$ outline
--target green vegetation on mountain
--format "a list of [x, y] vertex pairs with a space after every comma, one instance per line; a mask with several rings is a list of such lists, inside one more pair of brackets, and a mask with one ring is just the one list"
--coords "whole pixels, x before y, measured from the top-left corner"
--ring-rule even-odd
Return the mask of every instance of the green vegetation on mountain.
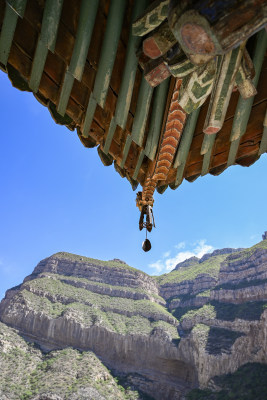
[[247, 288], [254, 286], [263, 285], [267, 283], [267, 279], [255, 279], [251, 280], [242, 280], [241, 282], [237, 283], [233, 283], [229, 282], [219, 285], [218, 285], [213, 289], [216, 290], [222, 289], [229, 290], [233, 290]]
[[141, 300], [135, 300], [122, 297], [114, 297], [107, 295], [92, 292], [83, 288], [79, 288], [63, 282], [61, 280], [48, 278], [43, 278], [41, 279], [35, 279], [23, 285], [27, 288], [29, 286], [31, 291], [38, 294], [42, 297], [46, 297], [54, 302], [71, 303], [79, 303], [91, 306], [107, 311], [112, 311], [125, 313], [129, 315], [139, 315], [146, 316], [149, 314], [151, 318], [156, 320], [161, 319], [167, 319], [172, 320], [172, 318], [167, 310], [162, 306], [157, 303], [145, 299]]
[[231, 264], [233, 262], [242, 261], [246, 261], [244, 260], [249, 259], [249, 257], [255, 253], [255, 251], [262, 249], [267, 249], [267, 240], [264, 240], [249, 248], [241, 250], [240, 252], [235, 253], [230, 256], [228, 260], [227, 259], [228, 264]]
[[162, 306], [154, 302], [147, 300], [135, 300], [117, 297], [112, 297], [95, 293], [63, 283], [61, 281], [49, 278], [42, 278], [29, 281], [23, 286], [30, 288], [32, 291], [24, 289], [17, 295], [21, 297], [20, 301], [26, 301], [27, 305], [36, 312], [43, 313], [52, 318], [56, 318], [67, 315], [77, 322], [84, 325], [89, 326], [96, 325], [104, 327], [110, 331], [122, 334], [150, 334], [155, 327], [160, 327], [174, 339], [178, 338], [175, 318]]
[[165, 304], [165, 300], [160, 296], [154, 293], [150, 293], [146, 290], [142, 288], [137, 287], [133, 288], [128, 286], [113, 285], [101, 282], [94, 281], [89, 279], [73, 276], [63, 276], [58, 274], [50, 273], [42, 273], [38, 275], [38, 278], [43, 278], [54, 279], [62, 282], [66, 284], [69, 284], [74, 286], [78, 284], [82, 287], [86, 289], [90, 286], [89, 290], [96, 293], [100, 291], [104, 291], [105, 289], [109, 289], [110, 291], [109, 295], [112, 296], [112, 292], [119, 291], [125, 292], [126, 296], [128, 293], [133, 294], [140, 294], [144, 295], [144, 298], [148, 298], [153, 299], [158, 302]]
[[140, 399], [138, 392], [121, 387], [107, 369], [91, 351], [83, 352], [69, 348], [51, 352], [45, 355], [35, 346], [26, 342], [12, 329], [1, 323], [0, 324], [0, 363], [1, 367], [0, 382], [0, 396], [5, 395], [8, 400], [26, 400], [31, 399], [38, 394], [50, 393], [59, 395], [67, 399], [94, 398], [96, 399], [101, 398], [113, 400]]
[[158, 277], [157, 276], [157, 281], [161, 286], [167, 284], [172, 283], [170, 284], [179, 283], [185, 281], [192, 280], [196, 279], [198, 275], [203, 274], [207, 274], [213, 278], [217, 278], [219, 273], [221, 261], [222, 263], [229, 254], [224, 254], [208, 258], [207, 260], [200, 263], [196, 263], [186, 267], [182, 267], [177, 270], [174, 270], [167, 274], [164, 274]]
[[216, 317], [216, 313], [214, 305], [208, 304], [204, 305], [204, 306], [197, 309], [191, 310], [181, 316], [181, 321], [183, 321], [185, 319], [193, 319], [197, 317], [205, 319], [215, 319]]
[[187, 400], [267, 400], [267, 365], [256, 363], [249, 363], [239, 368], [236, 372], [218, 377], [214, 378], [215, 384], [222, 388], [217, 393], [208, 389], [201, 390], [199, 389], [194, 389], [186, 395]]
[[76, 262], [86, 263], [94, 265], [104, 266], [109, 268], [113, 268], [126, 269], [140, 273], [148, 276], [145, 272], [141, 271], [138, 269], [134, 268], [123, 262], [113, 260], [107, 261], [100, 260], [87, 257], [74, 254], [65, 252], [59, 252], [57, 253], [56, 253], [52, 256], [51, 257], [59, 259], [63, 259], [67, 261]]
[[211, 290], [209, 289], [202, 292], [200, 292], [195, 296], [198, 297], [210, 297], [210, 292]]

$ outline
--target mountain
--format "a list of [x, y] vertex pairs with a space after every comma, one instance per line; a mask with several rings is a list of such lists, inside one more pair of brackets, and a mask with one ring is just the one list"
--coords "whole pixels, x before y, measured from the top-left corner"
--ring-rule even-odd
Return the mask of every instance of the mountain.
[[[216, 399], [224, 393], [234, 393], [233, 385], [237, 373], [242, 382], [255, 382], [253, 371], [260, 371], [263, 381], [267, 382], [267, 323], [267, 238], [249, 249], [226, 249], [218, 250], [199, 259], [195, 257], [177, 265], [172, 272], [153, 278], [119, 260], [102, 261], [63, 252], [55, 254], [41, 261], [21, 285], [8, 290], [0, 305], [0, 363], [1, 367], [0, 400], [31, 399], [37, 400], [114, 399], [182, 399]], [[263, 396], [265, 389], [260, 386]], [[244, 389], [245, 396], [249, 391]]]

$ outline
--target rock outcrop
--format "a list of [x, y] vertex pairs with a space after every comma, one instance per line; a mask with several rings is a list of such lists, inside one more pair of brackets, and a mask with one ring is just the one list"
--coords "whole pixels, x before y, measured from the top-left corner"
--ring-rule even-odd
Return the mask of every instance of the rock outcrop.
[[[157, 400], [172, 399], [183, 399], [189, 390], [197, 387], [204, 388], [212, 385], [214, 377], [236, 371], [241, 366], [249, 362], [267, 363], [267, 239], [249, 249], [226, 249], [218, 250], [199, 259], [194, 257], [179, 264], [171, 273], [155, 278], [131, 267], [118, 259], [106, 262], [66, 253], [58, 253], [40, 262], [30, 276], [26, 277], [22, 284], [9, 290], [0, 305], [1, 329], [16, 329], [26, 340], [38, 344], [44, 352], [71, 352], [93, 352], [99, 363], [100, 361], [122, 380], [123, 384], [130, 387], [128, 395], [142, 399], [142, 392]], [[49, 387], [39, 387], [33, 392], [32, 387], [32, 370], [27, 381], [19, 384], [28, 389], [40, 400], [47, 394], [68, 399], [103, 398], [103, 394], [92, 383], [88, 387], [72, 383], [73, 388], [69, 395]], [[10, 346], [7, 339], [0, 342], [7, 350]], [[10, 390], [8, 399], [20, 399], [15, 395], [11, 396]], [[1, 382], [2, 396], [6, 395]], [[38, 357], [47, 357], [39, 351]], [[113, 382], [111, 377], [107, 377], [108, 382]]]

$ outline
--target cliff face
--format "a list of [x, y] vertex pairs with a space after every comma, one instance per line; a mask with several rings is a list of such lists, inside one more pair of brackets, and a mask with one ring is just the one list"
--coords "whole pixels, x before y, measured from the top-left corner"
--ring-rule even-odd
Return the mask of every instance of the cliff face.
[[[105, 262], [65, 253], [58, 253], [40, 262], [20, 286], [9, 290], [0, 305], [0, 316], [2, 323], [14, 328], [28, 340], [38, 343], [44, 351], [56, 351], [69, 347], [83, 351], [93, 351], [107, 367], [123, 379], [126, 384], [139, 390], [138, 397], [143, 392], [155, 399], [184, 399], [187, 392], [194, 387], [214, 387], [214, 376], [233, 372], [248, 362], [267, 362], [267, 261], [267, 239], [249, 249], [224, 249], [205, 256], [200, 260], [195, 257], [180, 264], [170, 273], [154, 279], [118, 260]], [[45, 389], [40, 389], [37, 393], [45, 393]], [[55, 394], [62, 395], [59, 389]]]

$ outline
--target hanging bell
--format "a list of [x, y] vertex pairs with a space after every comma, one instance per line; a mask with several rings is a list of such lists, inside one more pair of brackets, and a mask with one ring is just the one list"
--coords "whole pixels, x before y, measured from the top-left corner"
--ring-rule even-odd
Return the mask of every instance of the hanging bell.
[[149, 239], [145, 239], [142, 244], [142, 249], [146, 252], [150, 251], [151, 247], [151, 241], [150, 243]]

